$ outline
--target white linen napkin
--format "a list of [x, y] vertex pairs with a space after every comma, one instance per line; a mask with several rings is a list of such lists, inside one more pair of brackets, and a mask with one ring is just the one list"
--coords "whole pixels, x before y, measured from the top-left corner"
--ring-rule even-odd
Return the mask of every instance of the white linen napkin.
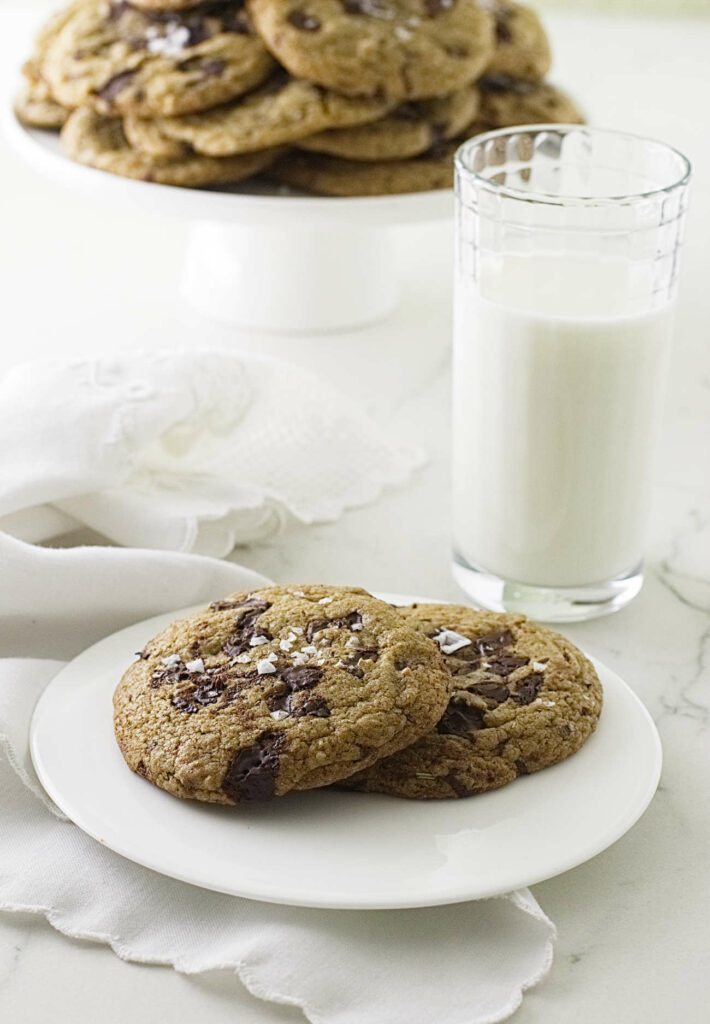
[[[249, 991], [262, 1000], [298, 1006], [313, 1024], [491, 1024], [506, 1019], [519, 1004], [524, 991], [545, 976], [551, 964], [554, 927], [527, 889], [500, 898], [439, 908], [369, 912], [309, 910], [271, 905], [213, 893], [158, 875], [112, 853], [68, 822], [42, 791], [31, 764], [28, 741], [31, 712], [41, 692], [66, 659], [109, 632], [145, 617], [267, 582], [253, 572], [228, 563], [182, 554], [100, 548], [41, 549], [0, 534], [0, 825], [0, 910], [41, 913], [63, 933], [108, 944], [120, 957], [144, 963], [169, 964], [186, 974], [217, 968], [235, 970]], [[268, 1006], [255, 1000], [249, 1024], [269, 1024]]]
[[[222, 352], [133, 353], [95, 360], [48, 360], [16, 366], [0, 382], [0, 530], [13, 533], [25, 522], [39, 523], [38, 531], [83, 523], [118, 544], [226, 556], [236, 544], [248, 543], [278, 531], [292, 517], [304, 523], [336, 520], [348, 508], [373, 501], [385, 486], [404, 482], [423, 459], [421, 453], [394, 444], [355, 405], [313, 374], [280, 360]], [[47, 505], [56, 515], [47, 517]]]

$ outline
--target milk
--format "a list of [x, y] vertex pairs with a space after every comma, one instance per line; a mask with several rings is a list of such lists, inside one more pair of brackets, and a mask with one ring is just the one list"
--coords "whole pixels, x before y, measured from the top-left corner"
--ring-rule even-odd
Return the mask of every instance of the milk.
[[650, 502], [654, 445], [660, 416], [671, 329], [671, 306], [647, 313], [650, 267], [636, 268], [621, 260], [602, 261], [538, 256], [492, 260], [481, 267], [479, 286], [467, 278], [458, 282], [455, 341], [453, 447], [454, 549], [468, 564], [508, 580], [549, 587], [579, 586], [602, 582], [637, 568], [642, 558]]

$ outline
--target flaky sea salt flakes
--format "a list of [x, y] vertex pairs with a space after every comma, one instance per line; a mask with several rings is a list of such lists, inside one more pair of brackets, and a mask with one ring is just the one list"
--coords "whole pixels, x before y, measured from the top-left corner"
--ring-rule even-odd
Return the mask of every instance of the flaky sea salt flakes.
[[193, 673], [203, 673], [205, 670], [204, 661], [200, 658], [198, 658], [186, 663], [185, 667], [188, 672]]
[[357, 631], [361, 631], [363, 627], [362, 623], [356, 622], [351, 625], [351, 630], [357, 632]]
[[324, 605], [330, 604], [334, 600], [332, 596], [326, 596], [326, 597], [319, 599], [318, 602], [319, 604]]
[[288, 712], [284, 710], [277, 710], [270, 713], [270, 717], [276, 720], [281, 720], [288, 717]]
[[373, 17], [385, 20], [393, 20], [396, 13], [381, 0], [360, 0], [360, 6], [363, 13]]
[[173, 667], [181, 663], [181, 659], [180, 655], [176, 654], [172, 654], [161, 658], [161, 664], [167, 668]]
[[292, 595], [305, 598], [306, 594], [302, 591], [298, 590], [294, 590], [290, 592], [292, 593]]
[[303, 635], [304, 631], [303, 627], [298, 627], [294, 626], [291, 631], [298, 636], [299, 636]]
[[264, 645], [269, 642], [268, 637], [262, 635], [258, 635], [250, 638], [250, 646], [254, 647]]
[[292, 647], [292, 641], [286, 639], [282, 639], [279, 644], [280, 649], [285, 652], [290, 652]]
[[163, 36], [157, 36], [147, 40], [147, 49], [152, 53], [158, 53], [168, 57], [181, 55], [181, 53], [189, 43], [190, 37], [189, 29], [185, 26], [175, 25], [170, 24], [167, 33]]
[[276, 668], [271, 661], [265, 658], [258, 661], [257, 664], [257, 673], [260, 675], [272, 674], [276, 672]]
[[346, 640], [345, 646], [349, 648], [354, 648], [358, 647], [359, 643], [359, 639], [355, 637], [351, 637]]
[[303, 654], [310, 655], [315, 655], [318, 653], [317, 648], [313, 645], [309, 645], [301, 649]]
[[306, 664], [308, 660], [308, 656], [302, 652], [295, 652], [293, 659], [293, 664], [298, 667], [302, 666]]
[[413, 34], [411, 30], [403, 26], [399, 25], [395, 27], [394, 32], [397, 38], [403, 41], [407, 41], [411, 39]]
[[447, 629], [443, 629], [433, 637], [439, 645], [442, 652], [448, 656], [463, 648], [471, 644], [471, 640], [452, 630]]
[[266, 660], [267, 660], [273, 663], [277, 661], [277, 656], [275, 652], [272, 652], [268, 654]]
[[246, 664], [250, 663], [251, 659], [250, 655], [247, 653], [242, 653], [235, 658], [235, 661], [242, 664]]
[[547, 662], [533, 662], [532, 665], [533, 669], [538, 672], [543, 672], [547, 666]]

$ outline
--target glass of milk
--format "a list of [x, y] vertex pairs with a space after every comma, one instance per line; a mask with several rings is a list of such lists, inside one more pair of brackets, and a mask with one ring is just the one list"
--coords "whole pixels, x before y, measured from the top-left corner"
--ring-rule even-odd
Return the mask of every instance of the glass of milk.
[[664, 144], [626, 134], [581, 126], [539, 125], [490, 132], [470, 139], [456, 156], [457, 230], [453, 408], [453, 519], [455, 579], [476, 603], [490, 609], [521, 611], [547, 621], [575, 621], [617, 610], [634, 597], [642, 585], [642, 562], [653, 479], [654, 448], [662, 406], [690, 170], [687, 158]]

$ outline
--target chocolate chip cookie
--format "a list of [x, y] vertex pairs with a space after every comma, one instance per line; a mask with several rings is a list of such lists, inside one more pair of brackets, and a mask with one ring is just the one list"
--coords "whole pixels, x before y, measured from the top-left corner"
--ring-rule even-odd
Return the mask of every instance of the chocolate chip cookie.
[[147, 182], [190, 187], [236, 183], [262, 171], [279, 155], [280, 151], [265, 151], [218, 159], [196, 154], [190, 147], [162, 158], [153, 157], [132, 147], [125, 135], [121, 120], [105, 116], [86, 106], [72, 112], [62, 130], [61, 139], [64, 151], [71, 159], [96, 169]]
[[58, 102], [52, 94], [43, 69], [49, 47], [80, 5], [80, 0], [53, 14], [36, 34], [32, 54], [22, 67], [23, 81], [14, 101], [14, 111], [18, 119], [27, 126], [57, 130], [64, 124], [68, 115], [68, 109]]
[[489, 63], [494, 51], [494, 17], [475, 0], [248, 0], [248, 9], [259, 32], [268, 47], [292, 74], [348, 95], [384, 96], [396, 100], [431, 98], [449, 93], [476, 79]]
[[66, 121], [70, 111], [55, 101], [52, 97], [47, 84], [42, 75], [38, 64], [33, 60], [28, 60], [23, 67], [23, 82], [14, 99], [13, 109], [20, 122], [31, 127], [59, 130]]
[[142, 10], [163, 12], [180, 11], [197, 7], [205, 3], [205, 0], [130, 0], [132, 6]]
[[515, 79], [539, 82], [548, 72], [551, 65], [551, 56], [549, 42], [543, 26], [536, 12], [530, 7], [507, 0], [485, 0], [495, 19], [496, 46], [492, 59], [486, 70], [487, 74], [503, 74]]
[[234, 804], [322, 786], [341, 779], [412, 742], [433, 727], [447, 705], [450, 678], [437, 647], [388, 605], [357, 588], [309, 585], [300, 587], [270, 587], [229, 597], [188, 618], [170, 625], [149, 643], [123, 677], [114, 695], [114, 721], [117, 740], [130, 769], [178, 797], [222, 804]]
[[191, 144], [197, 151], [210, 156], [226, 156], [294, 142], [304, 137], [331, 127], [363, 124], [382, 116], [392, 106], [384, 100], [343, 96], [311, 83], [278, 75], [266, 85], [241, 99], [201, 113], [181, 117], [156, 119], [155, 129], [163, 137]]
[[129, 112], [145, 116], [159, 115], [170, 116], [199, 110], [227, 101], [263, 83], [276, 65], [253, 29], [240, 3], [219, 2], [181, 13], [140, 12], [123, 0], [82, 0], [47, 49], [43, 70], [55, 99], [67, 107], [90, 105], [100, 112], [114, 115]]
[[299, 189], [319, 194], [337, 196], [371, 196], [435, 190], [452, 188], [453, 182], [453, 158], [458, 142], [442, 144], [415, 158], [403, 160], [384, 160], [368, 162], [357, 160], [347, 160], [319, 154], [302, 152], [290, 153], [273, 164], [268, 171], [269, 178]]
[[593, 666], [571, 642], [546, 628], [527, 621], [523, 616], [477, 611], [467, 607], [448, 605], [414, 605], [400, 611], [409, 624], [434, 641], [445, 656], [453, 686], [449, 705], [434, 731], [405, 750], [383, 760], [344, 783], [348, 788], [418, 799], [465, 797], [497, 788], [521, 776], [553, 765], [576, 753], [595, 729], [602, 709], [602, 688]]
[[559, 88], [549, 83], [536, 83], [520, 81], [505, 75], [486, 75], [478, 81], [481, 97], [477, 123], [482, 130], [510, 127], [526, 124], [557, 123], [584, 123], [584, 117], [572, 99]]
[[400, 105], [390, 114], [379, 120], [363, 126], [325, 131], [301, 140], [297, 145], [304, 150], [355, 160], [374, 161], [406, 158], [422, 154], [436, 145], [459, 135], [473, 122], [479, 107], [479, 94], [475, 86], [467, 86], [449, 96], [431, 100], [413, 101]]

